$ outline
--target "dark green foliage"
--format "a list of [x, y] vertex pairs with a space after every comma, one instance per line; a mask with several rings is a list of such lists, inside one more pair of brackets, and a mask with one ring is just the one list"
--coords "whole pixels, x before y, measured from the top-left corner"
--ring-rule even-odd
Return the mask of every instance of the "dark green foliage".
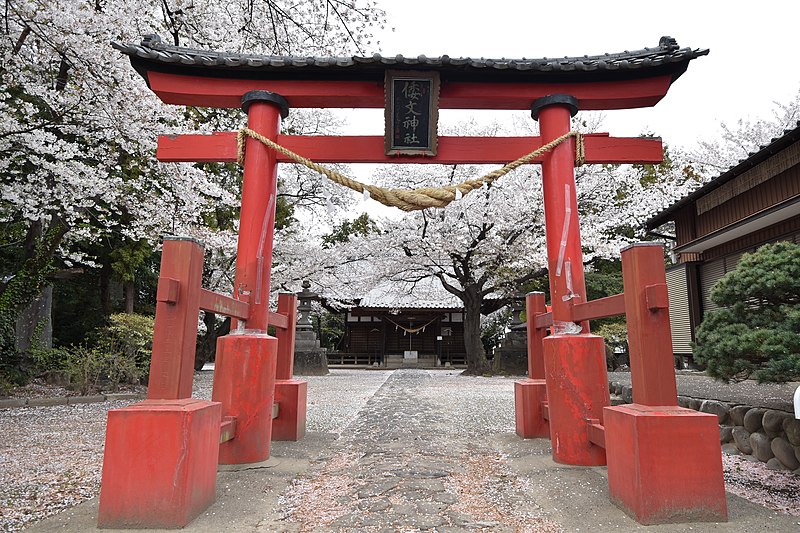
[[724, 308], [707, 314], [697, 331], [694, 356], [696, 361], [707, 366], [709, 375], [724, 381], [737, 381], [753, 377], [760, 382], [782, 382], [800, 379], [800, 278], [800, 245], [784, 242], [764, 246], [754, 253], [744, 255], [736, 269], [723, 277], [712, 289], [711, 299]]
[[376, 222], [371, 219], [367, 213], [363, 213], [352, 221], [345, 220], [339, 225], [333, 228], [331, 233], [322, 237], [323, 248], [329, 248], [337, 244], [348, 242], [352, 236], [366, 236], [372, 233], [381, 233]]
[[317, 314], [312, 314], [311, 319], [313, 325], [321, 346], [328, 349], [328, 351], [334, 351], [338, 349], [345, 332], [345, 317], [343, 313], [333, 313], [323, 310]]

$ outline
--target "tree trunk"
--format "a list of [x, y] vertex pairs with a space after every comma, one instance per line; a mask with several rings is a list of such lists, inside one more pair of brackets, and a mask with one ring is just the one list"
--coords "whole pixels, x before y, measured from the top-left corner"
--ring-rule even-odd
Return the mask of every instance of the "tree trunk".
[[491, 366], [486, 356], [481, 337], [480, 321], [481, 297], [478, 289], [473, 287], [466, 287], [463, 300], [465, 309], [464, 326], [464, 341], [466, 353], [467, 369], [464, 374], [477, 375], [491, 374]]
[[135, 294], [135, 282], [131, 280], [124, 282], [124, 293], [125, 309], [125, 313], [130, 314], [134, 314]]
[[107, 317], [111, 315], [113, 311], [111, 295], [111, 279], [112, 271], [110, 263], [103, 265], [100, 271], [99, 288], [99, 293], [101, 308], [105, 317]]

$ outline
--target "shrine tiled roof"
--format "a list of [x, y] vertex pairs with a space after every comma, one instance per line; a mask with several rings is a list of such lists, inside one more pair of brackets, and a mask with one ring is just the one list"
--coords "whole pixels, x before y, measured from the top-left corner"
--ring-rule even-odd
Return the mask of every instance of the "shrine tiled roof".
[[446, 55], [435, 57], [420, 56], [412, 57], [384, 55], [329, 57], [270, 56], [203, 50], [167, 45], [156, 35], [148, 35], [138, 44], [113, 42], [114, 47], [129, 56], [134, 67], [146, 79], [149, 70], [207, 76], [264, 79], [382, 79], [386, 69], [431, 69], [439, 71], [443, 79], [466, 81], [477, 80], [538, 82], [597, 81], [634, 79], [671, 74], [674, 80], [683, 73], [692, 59], [708, 54], [708, 49], [681, 48], [672, 37], [662, 37], [656, 47], [624, 52], [558, 58], [516, 59], [454, 58]]
[[695, 201], [773, 156], [777, 153], [800, 140], [800, 120], [793, 129], [786, 129], [782, 134], [741, 160], [726, 171], [715, 177], [688, 195], [680, 199], [658, 213], [645, 222], [644, 225], [647, 230], [653, 230], [673, 219], [674, 214], [683, 207]]
[[387, 281], [378, 285], [368, 292], [359, 302], [359, 307], [365, 308], [404, 309], [463, 309], [463, 302], [454, 295], [446, 291], [436, 278], [428, 277], [415, 282], [403, 281], [393, 282]]

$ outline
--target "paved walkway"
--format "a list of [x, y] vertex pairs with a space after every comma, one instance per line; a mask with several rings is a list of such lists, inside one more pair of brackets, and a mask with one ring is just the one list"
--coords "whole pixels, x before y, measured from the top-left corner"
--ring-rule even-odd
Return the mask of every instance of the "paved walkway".
[[[218, 501], [185, 530], [198, 532], [349, 531], [523, 532], [528, 531], [643, 531], [656, 532], [691, 531], [800, 531], [800, 518], [779, 514], [729, 495], [730, 522], [652, 526], [642, 527], [609, 502], [605, 468], [568, 467], [552, 462], [548, 440], [521, 440], [513, 433], [512, 380], [472, 378], [425, 370], [399, 370], [392, 373], [359, 410], [356, 418], [339, 433], [311, 432], [304, 441], [296, 443], [274, 443], [270, 462], [218, 474]], [[29, 528], [33, 532], [95, 531], [97, 504], [95, 500]], [[310, 410], [314, 410], [313, 387], [329, 378], [316, 378], [310, 386]]]

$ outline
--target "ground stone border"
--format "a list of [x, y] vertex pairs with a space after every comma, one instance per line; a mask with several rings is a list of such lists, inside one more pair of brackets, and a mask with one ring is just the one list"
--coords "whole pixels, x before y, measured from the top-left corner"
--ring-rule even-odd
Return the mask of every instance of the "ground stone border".
[[[746, 459], [766, 463], [767, 468], [774, 470], [793, 471], [796, 475], [800, 475], [800, 420], [794, 418], [794, 413], [777, 409], [772, 409], [709, 399], [695, 398], [678, 395], [678, 406], [718, 416], [720, 431], [720, 441], [723, 452], [729, 455], [739, 455]], [[632, 403], [632, 390], [630, 385], [618, 382], [609, 382], [609, 389], [612, 396], [612, 404]]]
[[97, 395], [83, 396], [43, 397], [37, 398], [22, 398], [0, 399], [0, 409], [4, 409], [26, 407], [32, 407], [53, 406], [73, 404], [97, 403], [106, 401], [127, 400], [141, 400], [146, 399], [146, 394], [140, 393], [110, 393]]

